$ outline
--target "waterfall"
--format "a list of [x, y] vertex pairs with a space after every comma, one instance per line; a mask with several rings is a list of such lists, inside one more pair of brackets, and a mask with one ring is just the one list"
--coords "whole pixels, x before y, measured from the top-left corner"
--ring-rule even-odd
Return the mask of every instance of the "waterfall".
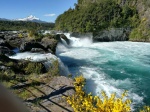
[[70, 41], [70, 46], [75, 47], [87, 47], [93, 43], [92, 37], [82, 37], [78, 38], [76, 37], [72, 37], [71, 38], [70, 33], [64, 33], [64, 34]]
[[9, 57], [9, 58], [13, 59], [22, 60], [22, 59], [24, 60], [28, 60], [34, 62], [42, 62], [46, 68], [47, 72], [51, 66], [52, 66], [54, 61], [58, 61], [59, 63], [59, 70], [60, 74], [64, 75], [66, 76], [70, 74], [66, 66], [62, 63], [60, 59], [54, 55], [50, 53], [45, 54], [35, 53], [26, 52], [22, 53], [18, 53], [14, 55]]

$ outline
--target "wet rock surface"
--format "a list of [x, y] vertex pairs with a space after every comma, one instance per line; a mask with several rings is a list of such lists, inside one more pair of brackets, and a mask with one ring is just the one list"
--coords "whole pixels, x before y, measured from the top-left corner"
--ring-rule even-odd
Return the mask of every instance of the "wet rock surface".
[[130, 29], [118, 28], [113, 28], [109, 30], [104, 30], [100, 32], [98, 32], [92, 35], [95, 35], [93, 37], [93, 41], [105, 42], [114, 41], [128, 41], [129, 39], [129, 37]]

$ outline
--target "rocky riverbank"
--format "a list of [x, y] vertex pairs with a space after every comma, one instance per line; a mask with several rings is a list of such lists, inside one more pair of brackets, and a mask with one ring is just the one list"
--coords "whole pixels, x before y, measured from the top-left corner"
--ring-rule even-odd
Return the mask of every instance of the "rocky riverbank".
[[[8, 88], [22, 100], [23, 100], [29, 109], [33, 112], [40, 112], [38, 111], [47, 112], [61, 112], [61, 111], [65, 112], [72, 111], [72, 109], [65, 101], [62, 97], [63, 96], [73, 95], [74, 91], [73, 80], [64, 76], [60, 76], [65, 74], [60, 72], [60, 65], [59, 61], [55, 55], [57, 44], [62, 41], [63, 38], [65, 40], [68, 45], [69, 41], [66, 36], [62, 34], [49, 35], [42, 37], [44, 38], [36, 39], [28, 37], [28, 34], [22, 33], [24, 32], [21, 33], [22, 37], [19, 36], [21, 32], [0, 32], [0, 77], [1, 83], [7, 87]], [[32, 58], [26, 58], [24, 57], [25, 53], [32, 53], [38, 56], [33, 59]], [[22, 54], [19, 58], [18, 54]]]
[[99, 31], [101, 32], [87, 33], [76, 33], [78, 32], [74, 33], [75, 32], [71, 33], [71, 36], [81, 38], [87, 37], [92, 38], [94, 42], [103, 42], [118, 41], [128, 41], [129, 39], [129, 35], [131, 31], [131, 29], [127, 28], [110, 28], [112, 29], [105, 30]]

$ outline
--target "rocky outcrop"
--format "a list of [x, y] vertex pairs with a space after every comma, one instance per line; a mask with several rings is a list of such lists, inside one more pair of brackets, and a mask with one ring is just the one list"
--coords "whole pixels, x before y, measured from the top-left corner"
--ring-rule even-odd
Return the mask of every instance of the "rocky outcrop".
[[130, 29], [128, 28], [114, 28], [107, 30], [103, 30], [99, 32], [89, 33], [80, 33], [74, 32], [70, 34], [71, 37], [82, 38], [92, 38], [94, 42], [102, 42], [117, 41], [125, 41], [129, 40]]
[[50, 52], [54, 54], [55, 54], [58, 41], [52, 38], [46, 37], [41, 40], [41, 45], [42, 45]]
[[0, 46], [0, 56], [2, 54], [10, 56], [10, 55], [14, 55], [15, 53], [15, 52], [4, 46]]
[[[26, 100], [26, 103], [31, 111], [34, 112], [48, 112], [46, 111], [55, 112], [72, 112], [73, 110], [67, 103], [65, 99], [62, 97], [72, 96], [75, 92], [73, 84], [73, 80], [69, 78], [62, 76], [56, 76], [58, 77], [54, 77], [50, 82], [45, 85], [41, 85], [39, 88], [38, 86], [39, 90], [39, 91], [34, 95], [39, 96], [35, 98], [34, 96], [30, 98], [27, 99], [29, 100]], [[40, 100], [39, 105], [34, 105], [33, 102], [37, 101]], [[39, 92], [40, 94], [41, 92], [44, 94], [40, 96]], [[41, 108], [41, 104], [44, 108]], [[46, 108], [47, 110], [43, 109]]]
[[0, 46], [2, 46], [6, 47], [10, 49], [11, 49], [15, 48], [13, 47], [5, 40], [1, 38], [0, 39]]
[[[12, 31], [5, 31], [4, 33], [3, 31], [4, 38], [10, 45], [16, 48], [16, 47], [19, 48], [19, 47], [21, 44], [21, 43], [25, 41], [25, 37], [26, 37], [24, 33], [22, 32], [21, 32], [17, 31], [19, 32], [15, 31], [10, 32]], [[21, 37], [18, 36], [21, 35]]]
[[[66, 77], [60, 76], [59, 75], [59, 62], [52, 59], [53, 63], [50, 63], [51, 60], [46, 58], [46, 59], [39, 62], [31, 62], [35, 59], [23, 60], [18, 60], [9, 58], [6, 54], [10, 54], [14, 52], [10, 51], [15, 47], [20, 48], [21, 53], [22, 52], [29, 51], [29, 52], [48, 53], [50, 52], [54, 54], [55, 53], [58, 42], [61, 42], [61, 38], [63, 38], [69, 45], [69, 41], [65, 35], [61, 34], [56, 36], [56, 35], [48, 37], [46, 37], [41, 40], [29, 40], [29, 39], [25, 41], [23, 39], [16, 36], [11, 37], [10, 35], [6, 36], [0, 36], [1, 43], [0, 44], [0, 80], [1, 78], [4, 82], [9, 85], [9, 88], [20, 97], [21, 97], [32, 112], [43, 111], [41, 112], [49, 111], [47, 110], [54, 112], [62, 112], [73, 111], [73, 109], [68, 105], [63, 97], [64, 96], [71, 96], [73, 95], [75, 91], [74, 92], [73, 80]], [[8, 43], [10, 46], [14, 46], [12, 48], [8, 46], [7, 45]], [[8, 84], [9, 82], [16, 82], [14, 83]], [[35, 104], [39, 104], [40, 105], [35, 105]]]
[[64, 39], [69, 46], [70, 42], [69, 40], [64, 34], [60, 34], [60, 38]]
[[42, 51], [47, 51], [47, 50], [44, 46], [37, 42], [34, 42], [30, 41], [32, 42], [28, 41], [30, 42], [25, 42], [21, 44], [20, 49], [21, 52], [30, 51], [34, 49], [34, 48], [38, 48], [44, 50]]
[[125, 41], [129, 40], [129, 37], [130, 29], [120, 28], [113, 28], [109, 30], [104, 30], [93, 34], [93, 40], [96, 41], [104, 42], [115, 41]]
[[93, 37], [93, 33], [84, 33], [72, 32], [70, 35], [71, 37], [82, 38], [88, 37], [91, 38]]
[[9, 55], [14, 55], [16, 53], [12, 51], [13, 47], [7, 42], [6, 41], [4, 37], [2, 35], [0, 38], [0, 54]]
[[63, 34], [58, 34], [54, 36], [54, 40], [55, 39], [59, 42], [63, 43], [61, 39], [61, 38], [65, 40], [68, 45], [70, 44], [70, 42], [68, 38]]
[[[7, 31], [3, 32], [0, 32], [0, 46], [6, 47], [11, 50], [15, 48], [19, 48], [21, 52], [26, 52], [26, 51], [38, 53], [50, 53], [55, 54], [58, 41], [59, 42], [64, 43], [62, 42], [62, 38], [67, 44], [70, 44], [70, 42], [68, 38], [63, 34], [50, 35], [46, 35], [48, 36], [43, 38], [44, 39], [39, 39], [39, 40], [37, 39], [25, 38], [27, 36], [23, 33], [18, 33], [20, 32], [15, 33]], [[1, 53], [5, 51], [4, 50], [2, 51], [1, 52]], [[21, 35], [21, 37], [18, 36]]]
[[4, 55], [0, 55], [0, 63], [1, 61], [0, 65], [0, 69], [3, 70], [0, 72], [5, 72], [6, 70], [6, 72], [10, 71], [16, 74], [28, 74], [35, 73], [39, 74], [42, 73], [46, 73], [47, 71], [43, 63], [41, 62], [33, 62], [26, 60], [19, 60], [11, 59], [8, 57]]

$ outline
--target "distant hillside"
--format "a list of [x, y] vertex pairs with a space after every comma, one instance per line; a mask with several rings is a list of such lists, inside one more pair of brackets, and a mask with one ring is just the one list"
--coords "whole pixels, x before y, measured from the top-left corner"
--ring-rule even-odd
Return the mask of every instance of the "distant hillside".
[[55, 24], [55, 28], [58, 30], [68, 31], [77, 32], [98, 32], [106, 29], [115, 28], [130, 28], [132, 29], [130, 35], [129, 34], [130, 40], [137, 41], [150, 41], [150, 0], [78, 0], [78, 4], [75, 4], [75, 9], [71, 9], [71, 8], [66, 11], [57, 18]]
[[32, 29], [41, 30], [39, 29], [43, 30], [46, 30], [54, 28], [54, 23], [39, 23], [33, 22], [19, 21], [10, 21], [0, 20], [0, 31], [9, 30], [25, 30]]

